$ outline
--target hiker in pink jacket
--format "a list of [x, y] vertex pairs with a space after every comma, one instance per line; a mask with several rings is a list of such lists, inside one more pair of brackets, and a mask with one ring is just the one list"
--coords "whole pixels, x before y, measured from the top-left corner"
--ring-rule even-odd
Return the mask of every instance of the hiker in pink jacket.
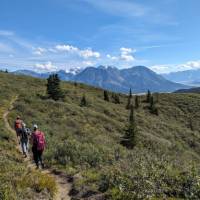
[[42, 157], [43, 152], [45, 148], [45, 144], [46, 144], [44, 133], [42, 131], [38, 130], [38, 126], [36, 124], [33, 126], [34, 130], [32, 134], [32, 148], [33, 156], [35, 163], [37, 167], [37, 169], [39, 168], [39, 164], [41, 164], [41, 167], [44, 168], [44, 165]]

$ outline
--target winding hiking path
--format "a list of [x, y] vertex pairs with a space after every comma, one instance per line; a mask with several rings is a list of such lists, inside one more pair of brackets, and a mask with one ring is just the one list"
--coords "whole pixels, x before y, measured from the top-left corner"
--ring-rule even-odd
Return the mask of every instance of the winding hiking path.
[[[71, 189], [71, 185], [68, 181], [69, 178], [64, 174], [63, 173], [59, 173], [51, 169], [44, 169], [46, 170], [42, 170], [41, 173], [46, 174], [54, 178], [57, 185], [57, 192], [55, 195], [54, 200], [71, 200], [71, 198], [69, 195], [69, 193]], [[16, 134], [14, 129], [10, 126], [8, 119], [8, 115], [13, 108], [14, 107], [13, 105], [15, 101], [16, 101], [18, 97], [16, 97], [18, 96], [14, 97], [10, 103], [10, 107], [3, 115], [3, 119], [6, 127], [8, 131], [13, 132], [11, 133]], [[30, 156], [27, 160], [27, 165], [31, 170], [35, 170], [35, 166], [32, 162], [30, 158]], [[20, 150], [20, 146], [18, 144], [17, 149]]]

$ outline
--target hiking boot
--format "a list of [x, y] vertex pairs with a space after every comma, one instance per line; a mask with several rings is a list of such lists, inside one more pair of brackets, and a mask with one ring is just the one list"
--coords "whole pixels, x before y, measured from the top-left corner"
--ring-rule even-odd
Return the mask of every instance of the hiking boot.
[[44, 169], [45, 168], [44, 163], [41, 163], [41, 168]]

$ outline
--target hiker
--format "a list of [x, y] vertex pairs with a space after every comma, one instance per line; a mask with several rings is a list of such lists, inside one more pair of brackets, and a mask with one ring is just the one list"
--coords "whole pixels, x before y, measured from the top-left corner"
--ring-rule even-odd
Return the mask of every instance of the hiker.
[[26, 124], [24, 123], [22, 123], [22, 129], [19, 136], [20, 138], [20, 142], [22, 150], [23, 155], [26, 157], [27, 157], [28, 149], [29, 138], [30, 134], [30, 131], [27, 127], [26, 129]]
[[20, 134], [22, 130], [22, 125], [23, 121], [21, 120], [20, 116], [17, 116], [17, 117], [14, 124], [14, 129], [15, 129], [18, 141], [20, 144]]
[[35, 162], [37, 169], [39, 168], [39, 164], [41, 164], [41, 167], [44, 168], [44, 164], [42, 159], [42, 155], [45, 148], [45, 143], [46, 145], [44, 133], [42, 131], [38, 130], [38, 126], [36, 124], [33, 126], [34, 130], [32, 134], [32, 146], [33, 158]]

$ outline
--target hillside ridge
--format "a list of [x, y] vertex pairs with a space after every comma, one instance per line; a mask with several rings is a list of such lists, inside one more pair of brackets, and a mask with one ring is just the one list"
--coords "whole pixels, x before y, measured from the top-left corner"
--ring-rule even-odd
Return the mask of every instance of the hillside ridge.
[[[64, 95], [63, 99], [56, 101], [49, 99], [46, 92], [47, 84], [46, 80], [34, 78], [26, 76], [17, 76], [12, 74], [0, 73], [0, 78], [1, 94], [0, 103], [6, 102], [11, 96], [20, 95], [8, 117], [10, 124], [14, 121], [17, 115], [23, 116], [28, 127], [32, 127], [34, 123], [38, 124], [39, 128], [45, 132], [47, 143], [48, 145], [44, 153], [44, 163], [51, 168], [73, 177], [71, 197], [78, 200], [99, 199], [113, 200], [120, 199], [124, 199], [128, 200], [137, 199], [183, 199], [194, 198], [193, 193], [196, 199], [200, 198], [199, 180], [200, 152], [200, 117], [199, 113], [200, 107], [200, 98], [199, 94], [176, 94], [172, 93], [168, 94], [152, 94], [156, 107], [158, 110], [157, 114], [152, 113], [150, 109], [150, 104], [147, 102], [146, 95], [138, 95], [139, 101], [139, 107], [134, 109], [135, 117], [135, 122], [137, 126], [136, 143], [134, 149], [128, 149], [120, 143], [121, 139], [125, 134], [127, 129], [130, 111], [127, 109], [128, 95], [119, 94], [108, 92], [109, 100], [104, 100], [104, 90], [83, 84], [71, 82], [61, 82], [61, 88]], [[0, 140], [0, 145], [1, 153], [9, 143], [5, 142], [10, 139], [5, 131], [0, 131], [0, 137], [5, 139]], [[47, 177], [43, 177], [46, 181], [42, 188], [53, 188], [49, 185]], [[87, 104], [81, 107], [81, 101], [84, 94]], [[12, 173], [13, 169], [8, 169], [7, 177]], [[136, 96], [133, 96], [131, 101], [134, 106]], [[24, 188], [20, 194], [26, 195]], [[34, 187], [38, 189], [38, 184], [34, 183]], [[118, 95], [119, 101], [114, 98]], [[3, 156], [8, 159], [6, 156], [7, 150]], [[0, 184], [0, 188], [5, 186]], [[6, 183], [10, 183], [8, 179]], [[19, 194], [18, 190], [15, 194]]]
[[[71, 185], [69, 182], [68, 178], [62, 173], [55, 172], [54, 170], [50, 169], [46, 169], [41, 171], [42, 174], [45, 174], [54, 178], [57, 185], [57, 191], [54, 198], [56, 200], [71, 200], [71, 198], [69, 195], [69, 194], [71, 190]], [[9, 108], [3, 115], [4, 124], [5, 124], [7, 130], [8, 130], [14, 134], [16, 134], [14, 130], [10, 125], [7, 117], [14, 106], [13, 106], [16, 101], [17, 101], [18, 97], [19, 96], [15, 96], [10, 103], [10, 107]], [[33, 172], [35, 169], [35, 165], [32, 164], [31, 158], [28, 154], [28, 159], [24, 159], [27, 164], [27, 165]], [[16, 149], [19, 151], [21, 151], [21, 149], [19, 145], [18, 144]]]

